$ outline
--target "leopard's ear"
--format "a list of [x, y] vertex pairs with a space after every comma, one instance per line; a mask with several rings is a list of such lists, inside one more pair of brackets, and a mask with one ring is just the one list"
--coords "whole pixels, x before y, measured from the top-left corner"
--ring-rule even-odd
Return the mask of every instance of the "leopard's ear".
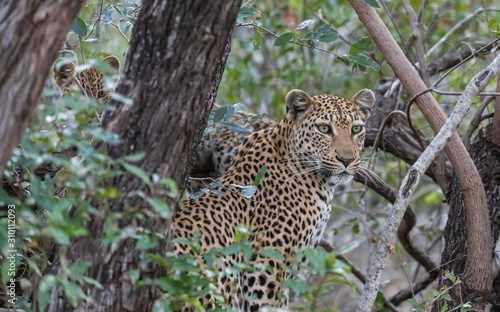
[[63, 93], [68, 92], [70, 87], [73, 82], [75, 69], [75, 64], [67, 59], [60, 58], [55, 62], [53, 67], [54, 75], [54, 79], [56, 84]]
[[301, 90], [295, 89], [288, 93], [286, 97], [287, 113], [294, 119], [299, 119], [304, 117], [310, 112], [313, 101], [309, 95], [305, 92]]
[[116, 56], [112, 55], [111, 56], [107, 56], [107, 57], [103, 59], [103, 61], [108, 63], [109, 64], [111, 69], [118, 71], [120, 70], [120, 66], [121, 66], [119, 59]]
[[374, 92], [368, 89], [364, 89], [360, 91], [350, 100], [357, 106], [357, 107], [362, 119], [365, 121], [369, 118], [370, 114], [370, 110], [373, 106], [375, 102], [375, 97]]

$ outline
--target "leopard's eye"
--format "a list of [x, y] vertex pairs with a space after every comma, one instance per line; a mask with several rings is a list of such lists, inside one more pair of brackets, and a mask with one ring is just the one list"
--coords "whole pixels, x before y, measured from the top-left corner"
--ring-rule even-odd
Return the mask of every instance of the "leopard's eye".
[[331, 127], [327, 125], [319, 125], [317, 126], [319, 131], [326, 134], [333, 132], [331, 131]]
[[101, 90], [101, 91], [98, 92], [98, 98], [102, 98], [105, 97], [105, 92]]
[[357, 133], [361, 132], [362, 128], [362, 126], [360, 125], [356, 125], [352, 127], [352, 132], [353, 134], [357, 134]]

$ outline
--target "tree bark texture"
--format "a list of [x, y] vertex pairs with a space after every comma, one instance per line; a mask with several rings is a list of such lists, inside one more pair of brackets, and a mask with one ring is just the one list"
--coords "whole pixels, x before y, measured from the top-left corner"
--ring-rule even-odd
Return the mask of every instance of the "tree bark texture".
[[[183, 184], [192, 138], [207, 125], [199, 125], [202, 113], [212, 106], [207, 100], [213, 101], [221, 76], [213, 73], [224, 69], [219, 64], [225, 53], [225, 49], [235, 23], [241, 1], [187, 1], [143, 0], [141, 11], [135, 24], [126, 63], [117, 92], [133, 99], [133, 105], [118, 103], [115, 111], [105, 117], [103, 124], [104, 128], [120, 135], [121, 143], [107, 147], [110, 157], [116, 158], [145, 151], [147, 157], [134, 164], [150, 175], [154, 173], [172, 179], [179, 185]], [[168, 248], [171, 223], [157, 215], [152, 216], [145, 214], [143, 219], [123, 219], [118, 227], [141, 228], [160, 233], [165, 237], [154, 250], [139, 251], [135, 249], [136, 240], [130, 239], [123, 240], [117, 245], [104, 245], [99, 242], [104, 230], [105, 216], [91, 215], [88, 226], [92, 239], [83, 238], [73, 241], [68, 249], [68, 265], [82, 261], [92, 261], [92, 266], [88, 274], [104, 286], [102, 291], [91, 285], [83, 285], [84, 292], [90, 299], [81, 301], [76, 309], [72, 308], [60, 288], [53, 289], [48, 311], [150, 311], [162, 292], [154, 286], [133, 289], [127, 271], [140, 268], [141, 277], [153, 279], [164, 275], [165, 271], [156, 265], [141, 266], [140, 263], [146, 253], [164, 255]], [[164, 195], [151, 194], [150, 190], [140, 178], [127, 173], [111, 180], [111, 185], [126, 194], [135, 191], [142, 191], [149, 196], [165, 200], [171, 208], [171, 218], [175, 212], [177, 201]], [[111, 212], [125, 212], [134, 205], [144, 205], [143, 209], [149, 209], [139, 197], [129, 198], [113, 201], [109, 208]], [[61, 272], [59, 257], [52, 268], [53, 273]]]
[[16, 1], [0, 1], [0, 141], [0, 178], [2, 177], [4, 168], [12, 153], [24, 133], [43, 88], [44, 82], [57, 56], [58, 51], [64, 42], [68, 30], [81, 8], [83, 1], [62, 0], [58, 1], [52, 0], [47, 1], [39, 0], [18, 0]]
[[[442, 254], [441, 265], [442, 272], [448, 271], [453, 272], [463, 280], [468, 277], [462, 275], [465, 269], [466, 258], [468, 257], [467, 242], [467, 216], [463, 207], [464, 198], [456, 175], [454, 175], [450, 182], [449, 191], [447, 195], [449, 206], [448, 219], [444, 234], [445, 246]], [[489, 132], [492, 130], [490, 125], [489, 129], [481, 129], [475, 141], [471, 146], [470, 151], [471, 156], [477, 167], [482, 179], [485, 189], [488, 202], [489, 213], [491, 221], [491, 226], [492, 240], [496, 243], [500, 234], [500, 147], [491, 142]], [[485, 294], [484, 299], [490, 302], [496, 307], [493, 311], [500, 311], [500, 275], [497, 275], [493, 284], [493, 289], [491, 294]], [[473, 301], [472, 294], [459, 288], [455, 288], [450, 290], [454, 302], [447, 305], [450, 309], [458, 304], [469, 301]], [[494, 250], [490, 247], [488, 261], [492, 260]], [[494, 272], [488, 271], [487, 273], [493, 276]], [[434, 311], [439, 311], [439, 307], [437, 307]], [[458, 295], [457, 290], [461, 292]], [[449, 285], [450, 281], [446, 281]]]
[[[489, 293], [492, 285], [490, 256], [491, 244], [490, 223], [485, 192], [480, 176], [465, 147], [456, 133], [446, 146], [445, 151], [453, 166], [460, 182], [460, 186], [464, 196], [464, 207], [467, 212], [467, 218], [469, 242], [469, 255], [466, 260], [466, 269], [464, 273], [467, 277], [464, 281], [464, 285], [469, 291], [478, 295]], [[375, 10], [362, 0], [349, 0], [368, 32], [382, 52], [389, 64], [408, 92], [411, 97], [427, 89], [424, 83], [412, 65], [408, 60]], [[446, 115], [431, 94], [428, 92], [416, 97], [415, 102], [435, 134], [440, 130], [446, 119]]]

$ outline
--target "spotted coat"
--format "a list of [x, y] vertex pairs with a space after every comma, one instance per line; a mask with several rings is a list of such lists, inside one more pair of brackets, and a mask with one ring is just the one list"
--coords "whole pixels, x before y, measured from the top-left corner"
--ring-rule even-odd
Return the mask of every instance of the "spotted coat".
[[[270, 247], [279, 250], [285, 257], [284, 261], [256, 256], [251, 260], [251, 265], [264, 264], [273, 269], [273, 274], [266, 271], [246, 272], [230, 279], [225, 277], [219, 280], [219, 289], [227, 303], [241, 311], [258, 311], [264, 304], [276, 307], [287, 304], [277, 295], [281, 291], [280, 282], [288, 277], [281, 266], [291, 264], [294, 251], [301, 247], [314, 247], [319, 243], [330, 215], [330, 208], [335, 186], [350, 182], [360, 163], [359, 151], [363, 148], [365, 132], [363, 125], [374, 102], [373, 92], [365, 89], [357, 93], [351, 101], [331, 95], [322, 95], [311, 97], [301, 90], [292, 90], [286, 97], [288, 113], [277, 126], [251, 134], [240, 147], [229, 170], [219, 180], [223, 183], [216, 189], [225, 193], [225, 197], [211, 192], [199, 198], [186, 201], [183, 209], [178, 212], [174, 220], [175, 238], [192, 238], [196, 227], [201, 231], [201, 250], [224, 247], [235, 242], [235, 227], [241, 223], [253, 229], [249, 239], [254, 248]], [[268, 168], [264, 177], [257, 186], [257, 192], [250, 198], [242, 197], [240, 188], [234, 185], [252, 185], [257, 174], [265, 164]], [[188, 246], [175, 243], [175, 254], [182, 254], [190, 251]], [[241, 260], [238, 255], [225, 258], [227, 266]], [[183, 311], [191, 311], [192, 307], [185, 306]], [[235, 290], [230, 287], [232, 282], [237, 285]]]

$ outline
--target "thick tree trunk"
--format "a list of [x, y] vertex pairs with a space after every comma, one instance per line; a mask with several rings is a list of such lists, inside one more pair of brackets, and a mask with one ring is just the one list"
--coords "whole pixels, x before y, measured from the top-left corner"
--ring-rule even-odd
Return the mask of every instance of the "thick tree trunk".
[[0, 179], [7, 162], [10, 158], [13, 150], [20, 140], [23, 134], [41, 93], [46, 78], [53, 63], [57, 57], [57, 53], [64, 41], [68, 30], [79, 11], [84, 1], [62, 0], [58, 1], [28, 0], [18, 0], [16, 1], [0, 1], [0, 142]]
[[[116, 158], [145, 151], [147, 156], [136, 165], [150, 175], [154, 173], [172, 179], [179, 185], [183, 185], [192, 139], [202, 137], [195, 132], [204, 129], [199, 124], [202, 114], [208, 112], [214, 99], [224, 66], [226, 47], [242, 0], [222, 1], [186, 1], [144, 0], [134, 30], [123, 74], [117, 92], [133, 99], [134, 105], [119, 104], [117, 109], [104, 119], [104, 127], [108, 130], [119, 134], [122, 143], [107, 147], [110, 156]], [[139, 263], [147, 252], [164, 256], [169, 244], [170, 223], [152, 212], [141, 219], [123, 220], [119, 225], [121, 229], [127, 226], [146, 229], [163, 234], [165, 238], [154, 250], [140, 251], [135, 249], [136, 240], [127, 239], [116, 245], [101, 245], [100, 240], [103, 233], [104, 218], [93, 215], [87, 226], [92, 236], [92, 242], [85, 238], [72, 242], [67, 255], [68, 264], [84, 261], [93, 261], [89, 275], [105, 286], [103, 291], [91, 285], [84, 285], [84, 293], [91, 299], [79, 303], [76, 311], [150, 311], [161, 293], [155, 286], [145, 286], [135, 290], [131, 284], [128, 270], [139, 269]], [[122, 192], [141, 191], [149, 196], [165, 200], [171, 208], [173, 217], [177, 201], [160, 194], [151, 194], [150, 189], [136, 176], [126, 173], [110, 182]], [[74, 311], [58, 287], [52, 291], [48, 311]], [[113, 212], [124, 212], [127, 208], [141, 203], [138, 197], [129, 198], [113, 201], [108, 209]], [[140, 266], [141, 277], [154, 279], [166, 274], [158, 265]], [[59, 257], [55, 262], [52, 272], [57, 273], [61, 271]]]
[[[463, 279], [468, 278], [461, 275], [464, 273], [466, 260], [468, 256], [467, 243], [467, 228], [466, 215], [463, 205], [463, 194], [460, 190], [460, 184], [455, 174], [450, 182], [448, 197], [449, 203], [449, 210], [448, 219], [444, 234], [445, 242], [445, 246], [442, 254], [441, 265], [442, 272], [450, 271]], [[491, 126], [488, 132], [486, 129], [480, 130], [475, 142], [471, 145], [470, 152], [471, 156], [477, 167], [483, 182], [487, 198], [491, 222], [492, 241], [496, 242], [500, 233], [500, 147], [491, 142], [488, 135], [492, 128]], [[451, 290], [451, 294], [454, 301], [447, 305], [451, 308], [461, 303], [469, 301], [476, 301], [479, 299], [471, 297], [475, 294], [469, 292], [465, 289], [459, 287]], [[500, 304], [500, 276], [497, 276], [494, 282], [492, 293], [483, 297], [484, 301], [488, 301], [497, 307], [495, 311], [500, 311], [498, 307]], [[439, 311], [440, 307], [436, 307], [433, 311]], [[488, 260], [492, 259], [493, 255], [493, 249], [491, 255]], [[487, 272], [489, 274], [493, 276], [494, 272]], [[449, 281], [445, 282], [450, 285]]]

